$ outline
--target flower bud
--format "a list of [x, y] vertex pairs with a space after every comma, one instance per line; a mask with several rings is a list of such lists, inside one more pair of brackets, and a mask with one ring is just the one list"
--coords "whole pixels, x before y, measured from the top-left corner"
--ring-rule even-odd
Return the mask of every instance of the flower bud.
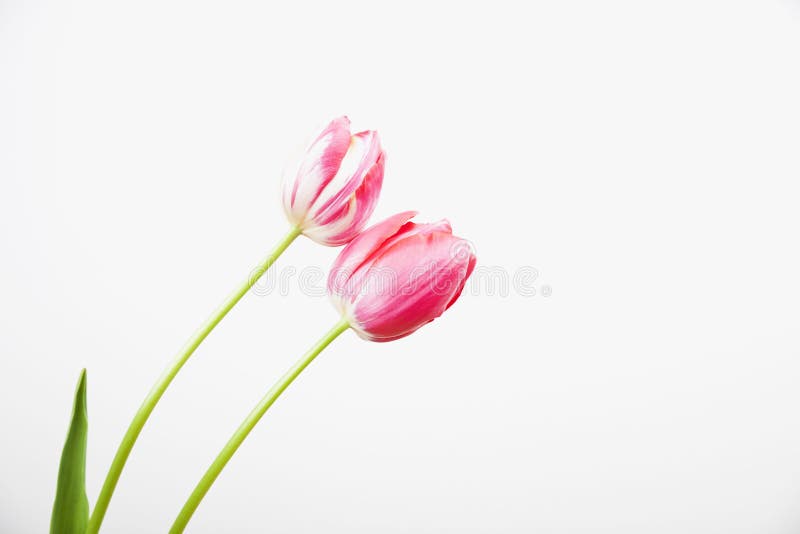
[[453, 235], [450, 224], [445, 220], [436, 223], [418, 224], [410, 221], [416, 212], [405, 212], [393, 216], [367, 229], [349, 243], [338, 256], [328, 277], [328, 292], [334, 304], [360, 337], [373, 341], [383, 342], [405, 337], [441, 315], [458, 298], [475, 266], [476, 257], [470, 243]]
[[385, 155], [376, 131], [365, 131], [350, 135], [350, 122], [347, 117], [340, 117], [329, 123], [310, 145], [294, 173], [286, 176], [283, 191], [283, 206], [289, 221], [300, 229], [304, 235], [321, 244], [332, 246], [342, 245], [353, 239], [364, 226], [374, 210], [382, 185]]

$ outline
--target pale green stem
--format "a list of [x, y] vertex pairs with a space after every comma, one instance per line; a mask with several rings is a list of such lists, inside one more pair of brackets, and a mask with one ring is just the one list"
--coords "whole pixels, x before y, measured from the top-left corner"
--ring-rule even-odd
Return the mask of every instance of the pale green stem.
[[96, 534], [99, 530], [116, 486], [129, 455], [143, 427], [156, 405], [175, 376], [201, 343], [234, 306], [252, 287], [275, 261], [301, 233], [300, 229], [292, 227], [271, 252], [227, 298], [186, 343], [156, 382], [142, 403], [130, 424], [117, 450], [97, 500], [87, 528], [87, 534]]
[[318, 354], [343, 332], [349, 328], [349, 323], [343, 319], [332, 328], [277, 381], [245, 419], [226, 444], [200, 480], [179, 513], [170, 530], [170, 534], [177, 534], [182, 533], [202, 500], [220, 473], [239, 447], [261, 418], [280, 395], [293, 381], [314, 359]]

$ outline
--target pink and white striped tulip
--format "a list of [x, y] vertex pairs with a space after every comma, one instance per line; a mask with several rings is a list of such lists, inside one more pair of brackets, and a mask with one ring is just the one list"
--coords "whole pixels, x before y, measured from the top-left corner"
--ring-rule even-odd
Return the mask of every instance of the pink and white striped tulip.
[[287, 175], [283, 189], [283, 206], [289, 221], [300, 229], [304, 235], [321, 244], [332, 246], [338, 246], [349, 242], [361, 231], [374, 210], [381, 188], [383, 178], [385, 154], [381, 146], [378, 134], [374, 131], [364, 131], [351, 135], [349, 118], [342, 116], [331, 121], [314, 140], [299, 163], [295, 173]]
[[417, 213], [410, 210], [393, 216], [364, 231], [341, 251], [328, 277], [328, 292], [335, 306], [359, 336], [371, 341], [384, 342], [404, 337], [437, 318], [457, 300], [475, 266], [476, 257], [469, 242], [453, 235], [449, 221], [443, 220], [435, 223], [419, 224], [410, 221]]

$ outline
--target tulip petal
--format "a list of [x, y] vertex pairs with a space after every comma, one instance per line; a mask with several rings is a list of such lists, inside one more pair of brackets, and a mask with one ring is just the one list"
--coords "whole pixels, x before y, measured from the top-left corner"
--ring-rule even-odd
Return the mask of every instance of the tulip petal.
[[382, 249], [387, 249], [402, 239], [416, 235], [425, 235], [436, 232], [452, 234], [452, 227], [447, 219], [443, 219], [434, 223], [417, 223], [410, 221], [405, 224], [392, 236], [385, 241], [382, 245]]
[[447, 305], [445, 309], [449, 309], [455, 302], [460, 296], [465, 286], [467, 281], [471, 275], [473, 271], [476, 264], [477, 259], [471, 246], [469, 248], [469, 255], [468, 262], [463, 275], [463, 278], [457, 290], [454, 294], [450, 301]]
[[362, 264], [366, 262], [380, 247], [383, 242], [394, 234], [408, 221], [418, 213], [414, 211], [406, 211], [394, 215], [362, 232], [345, 246], [334, 263], [330, 271], [327, 285], [329, 293], [333, 295], [342, 295], [350, 278]]
[[284, 188], [284, 207], [292, 222], [301, 224], [309, 210], [321, 193], [337, 174], [351, 143], [350, 122], [345, 115], [330, 122], [321, 132], [307, 150], [294, 177], [289, 176], [290, 180]]
[[441, 315], [452, 301], [455, 294], [462, 289], [470, 259], [453, 254], [454, 247], [463, 241], [446, 232], [416, 233], [400, 240], [380, 254], [371, 265], [367, 277], [361, 284], [368, 292], [358, 296], [353, 308], [354, 328], [362, 336], [375, 341], [395, 339], [409, 334]]

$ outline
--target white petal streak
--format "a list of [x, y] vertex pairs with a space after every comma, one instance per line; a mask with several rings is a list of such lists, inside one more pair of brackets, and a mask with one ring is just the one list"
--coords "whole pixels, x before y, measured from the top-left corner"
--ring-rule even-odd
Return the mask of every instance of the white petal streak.
[[373, 135], [363, 137], [359, 136], [352, 136], [350, 145], [338, 171], [335, 176], [326, 186], [313, 203], [311, 211], [313, 216], [317, 210], [323, 206], [346, 186], [348, 182], [354, 175], [358, 171], [369, 151]]
[[308, 212], [321, 185], [325, 179], [325, 168], [320, 163], [333, 138], [333, 133], [328, 133], [312, 145], [299, 166], [293, 187], [295, 188], [294, 199], [292, 203], [292, 213], [301, 217]]
[[319, 242], [330, 243], [330, 238], [338, 235], [349, 228], [356, 216], [358, 206], [356, 196], [351, 196], [349, 200], [349, 207], [347, 213], [333, 222], [328, 224], [319, 226], [313, 224], [313, 220], [309, 220], [309, 226], [305, 231], [306, 236]]

